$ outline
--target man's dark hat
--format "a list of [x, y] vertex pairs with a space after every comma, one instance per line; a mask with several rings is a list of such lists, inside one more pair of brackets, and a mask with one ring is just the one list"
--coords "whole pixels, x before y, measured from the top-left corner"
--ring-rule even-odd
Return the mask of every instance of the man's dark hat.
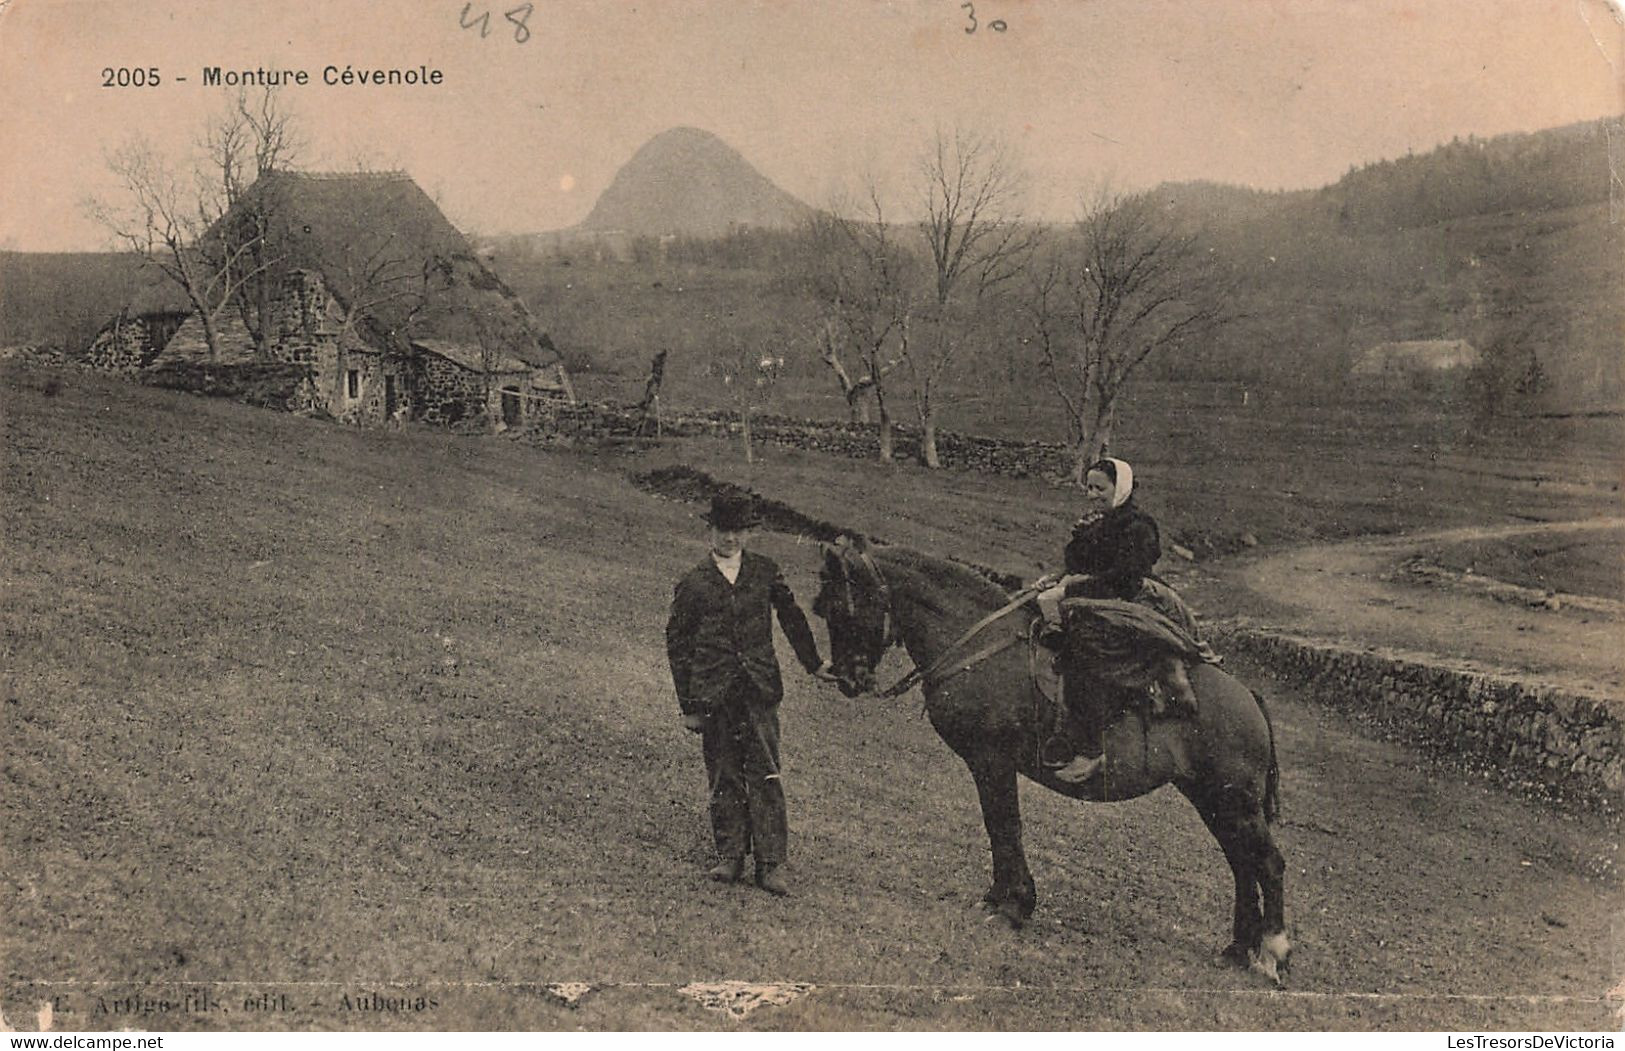
[[760, 520], [755, 497], [748, 492], [736, 489], [719, 491], [713, 496], [710, 511], [702, 517], [714, 528], [724, 531], [737, 531], [753, 528]]

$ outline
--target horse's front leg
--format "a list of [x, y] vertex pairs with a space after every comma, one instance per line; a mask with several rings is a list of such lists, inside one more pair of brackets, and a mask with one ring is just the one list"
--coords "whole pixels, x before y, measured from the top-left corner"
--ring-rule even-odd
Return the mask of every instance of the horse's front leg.
[[1016, 768], [1013, 759], [1008, 756], [983, 757], [968, 763], [977, 786], [982, 811], [992, 853], [993, 885], [984, 899], [1012, 928], [1021, 928], [1036, 906], [1036, 889], [1024, 854]]

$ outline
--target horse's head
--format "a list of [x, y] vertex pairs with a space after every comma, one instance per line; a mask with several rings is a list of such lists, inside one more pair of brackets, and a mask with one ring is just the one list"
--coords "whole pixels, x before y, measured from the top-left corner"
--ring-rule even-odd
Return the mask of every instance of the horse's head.
[[824, 565], [820, 573], [821, 587], [812, 605], [814, 613], [824, 619], [828, 627], [831, 669], [844, 696], [852, 697], [875, 689], [875, 668], [893, 640], [890, 596], [885, 582], [861, 541], [840, 540], [836, 545], [824, 545]]

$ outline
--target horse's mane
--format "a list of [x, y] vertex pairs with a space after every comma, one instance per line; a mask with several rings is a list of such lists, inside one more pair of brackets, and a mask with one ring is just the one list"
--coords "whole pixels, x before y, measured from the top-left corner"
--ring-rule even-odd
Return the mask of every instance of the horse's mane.
[[982, 573], [971, 566], [934, 556], [900, 545], [877, 545], [870, 548], [873, 555], [887, 565], [911, 574], [936, 587], [954, 590], [996, 605], [1001, 605], [1009, 599], [1009, 593]]

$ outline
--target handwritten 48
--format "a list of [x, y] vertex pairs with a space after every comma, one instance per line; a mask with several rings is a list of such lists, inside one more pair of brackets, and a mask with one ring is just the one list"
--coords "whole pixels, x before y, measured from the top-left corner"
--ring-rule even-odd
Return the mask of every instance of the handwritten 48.
[[[504, 12], [503, 17], [515, 26], [514, 38], [517, 43], [526, 43], [531, 37], [531, 32], [528, 27], [528, 20], [534, 9], [533, 3], [526, 3]], [[482, 39], [490, 34], [491, 11], [485, 11], [471, 19], [472, 3], [465, 3], [459, 20], [462, 29], [470, 29], [478, 25]]]

